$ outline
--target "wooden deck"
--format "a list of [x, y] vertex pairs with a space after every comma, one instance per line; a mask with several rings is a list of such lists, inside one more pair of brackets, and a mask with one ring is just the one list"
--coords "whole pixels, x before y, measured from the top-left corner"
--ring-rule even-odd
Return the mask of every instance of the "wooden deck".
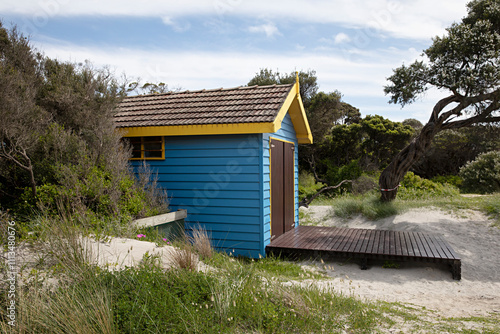
[[346, 257], [361, 260], [361, 269], [366, 269], [368, 260], [423, 261], [435, 262], [450, 265], [453, 278], [457, 280], [461, 280], [461, 260], [448, 243], [439, 236], [417, 232], [415, 232], [346, 228], [307, 226], [300, 226], [283, 234], [271, 242], [266, 248], [266, 253], [273, 253], [277, 255], [305, 257]]

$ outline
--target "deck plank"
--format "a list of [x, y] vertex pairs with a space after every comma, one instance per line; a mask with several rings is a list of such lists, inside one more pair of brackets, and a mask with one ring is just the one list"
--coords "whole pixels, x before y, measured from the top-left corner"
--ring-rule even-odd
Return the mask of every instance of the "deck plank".
[[322, 254], [353, 257], [363, 259], [391, 259], [404, 261], [411, 260], [424, 260], [450, 264], [454, 267], [453, 277], [457, 279], [461, 277], [461, 269], [460, 258], [453, 249], [441, 236], [419, 232], [402, 231], [377, 230], [331, 227], [299, 226], [274, 239], [266, 248], [266, 252], [284, 253], [292, 251], [297, 254], [318, 251]]

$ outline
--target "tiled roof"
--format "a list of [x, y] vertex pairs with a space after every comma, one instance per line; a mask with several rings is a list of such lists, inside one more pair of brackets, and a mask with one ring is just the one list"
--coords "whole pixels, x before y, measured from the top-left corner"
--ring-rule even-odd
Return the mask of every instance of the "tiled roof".
[[127, 97], [118, 105], [117, 112], [114, 117], [118, 127], [170, 126], [183, 125], [222, 124], [247, 123], [264, 123], [273, 122], [294, 84], [281, 85], [241, 87], [227, 89], [176, 92], [161, 94], [143, 95]]

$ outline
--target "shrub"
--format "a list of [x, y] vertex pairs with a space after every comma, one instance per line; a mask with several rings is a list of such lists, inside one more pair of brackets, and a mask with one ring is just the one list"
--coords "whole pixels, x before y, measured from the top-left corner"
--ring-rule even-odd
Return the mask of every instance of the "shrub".
[[357, 178], [352, 184], [352, 193], [355, 194], [363, 194], [370, 191], [378, 188], [378, 178], [376, 177], [365, 174], [363, 174]]
[[[352, 160], [351, 162], [345, 165], [338, 167], [330, 164], [327, 172], [326, 177], [330, 185], [335, 185], [339, 184], [342, 180], [354, 180], [362, 175], [362, 170], [359, 164], [358, 160]], [[336, 191], [337, 193], [341, 193], [346, 190], [351, 190], [351, 183], [346, 183], [340, 187]]]
[[463, 180], [460, 176], [456, 175], [449, 175], [443, 176], [439, 175], [432, 178], [431, 181], [442, 184], [447, 184], [452, 185], [458, 188], [460, 188], [463, 182]]
[[412, 172], [408, 172], [405, 176], [402, 182], [398, 192], [398, 198], [408, 200], [414, 198], [448, 197], [453, 196], [458, 194], [458, 188], [448, 184], [443, 184], [434, 182], [430, 180], [420, 177]]
[[460, 169], [460, 175], [463, 179], [463, 183], [461, 189], [463, 192], [478, 193], [483, 194], [496, 192], [500, 191], [500, 151], [492, 151], [480, 155], [473, 161], [468, 162], [467, 164]]
[[313, 195], [319, 190], [325, 186], [327, 186], [323, 183], [317, 182], [316, 181], [313, 174], [309, 172], [305, 171], [301, 171], [299, 175], [299, 200], [309, 197]]

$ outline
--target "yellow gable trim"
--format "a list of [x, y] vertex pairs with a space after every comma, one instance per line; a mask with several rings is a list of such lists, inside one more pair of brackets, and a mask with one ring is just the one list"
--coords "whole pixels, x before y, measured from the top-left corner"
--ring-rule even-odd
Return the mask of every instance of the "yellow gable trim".
[[302, 100], [300, 96], [299, 89], [299, 85], [298, 80], [292, 88], [290, 92], [282, 106], [274, 122], [275, 128], [275, 132], [281, 128], [281, 124], [287, 112], [288, 112], [291, 118], [299, 143], [304, 144], [312, 144], [313, 140], [312, 136], [303, 105]]
[[291, 118], [298, 140], [299, 144], [312, 144], [313, 140], [300, 95], [298, 82], [297, 81], [290, 91], [279, 111], [277, 116], [274, 122], [258, 123], [211, 124], [195, 125], [160, 126], [130, 127], [117, 128], [123, 137], [162, 136], [208, 135], [229, 134], [276, 133], [281, 127], [282, 122], [288, 111]]

